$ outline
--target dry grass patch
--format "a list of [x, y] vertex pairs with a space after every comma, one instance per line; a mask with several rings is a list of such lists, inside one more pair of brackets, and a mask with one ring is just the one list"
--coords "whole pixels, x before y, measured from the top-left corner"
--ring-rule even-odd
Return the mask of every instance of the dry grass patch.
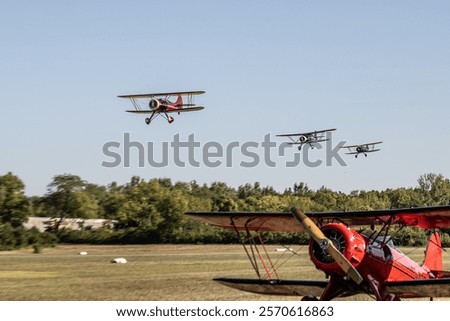
[[[223, 286], [212, 281], [216, 277], [254, 277], [254, 273], [241, 246], [237, 245], [144, 245], [106, 246], [84, 245], [61, 245], [55, 248], [44, 249], [41, 254], [33, 254], [31, 249], [7, 252], [0, 252], [0, 278], [2, 285], [0, 300], [22, 300], [26, 301], [41, 300], [95, 301], [100, 300], [154, 301], [191, 300], [207, 301], [214, 300], [299, 300], [294, 297], [271, 297], [242, 292]], [[309, 259], [306, 247], [302, 247], [299, 254], [283, 264], [281, 269], [285, 273], [278, 275], [283, 278], [302, 278], [312, 279], [323, 278], [323, 273], [315, 269]], [[404, 249], [417, 263], [423, 259], [423, 249]], [[276, 246], [269, 246], [268, 251], [279, 265], [287, 255], [275, 252]], [[125, 264], [110, 264], [111, 258], [123, 257], [129, 262]], [[445, 254], [445, 267], [450, 269], [449, 255]], [[352, 299], [369, 299], [366, 295]], [[88, 255], [78, 255], [85, 250]]]

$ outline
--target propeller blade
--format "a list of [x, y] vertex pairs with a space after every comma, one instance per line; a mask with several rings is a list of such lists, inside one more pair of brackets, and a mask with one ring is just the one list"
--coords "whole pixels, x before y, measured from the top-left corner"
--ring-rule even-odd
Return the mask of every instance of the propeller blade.
[[314, 240], [314, 241], [318, 243], [322, 249], [328, 253], [337, 263], [344, 272], [355, 282], [359, 285], [363, 280], [363, 278], [357, 270], [334, 245], [333, 242], [328, 239], [320, 229], [309, 217], [304, 214], [304, 212], [296, 208], [291, 209], [293, 215], [297, 220], [301, 224]]

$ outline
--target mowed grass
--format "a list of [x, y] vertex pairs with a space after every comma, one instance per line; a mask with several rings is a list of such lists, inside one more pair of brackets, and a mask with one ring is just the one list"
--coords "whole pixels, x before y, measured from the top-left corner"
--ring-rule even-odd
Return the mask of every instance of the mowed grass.
[[[298, 300], [298, 297], [266, 296], [243, 292], [226, 287], [211, 281], [216, 277], [256, 277], [241, 245], [136, 245], [128, 246], [60, 245], [55, 248], [44, 249], [41, 254], [33, 254], [31, 249], [6, 252], [0, 252], [0, 300], [33, 301], [104, 301], [159, 301], [174, 301], [197, 300], [201, 301], [240, 300]], [[323, 273], [315, 269], [309, 259], [306, 247], [294, 248], [299, 255], [275, 251], [282, 246], [268, 246], [267, 248], [275, 265], [281, 265], [279, 278], [316, 279], [324, 278]], [[423, 260], [423, 248], [407, 248], [402, 251], [419, 263]], [[109, 262], [116, 257], [125, 257], [129, 263], [123, 264], [114, 264]], [[450, 256], [446, 251], [444, 261], [445, 268], [450, 270]], [[359, 295], [350, 299], [366, 300], [371, 299], [365, 295]], [[78, 255], [85, 250], [87, 255]]]

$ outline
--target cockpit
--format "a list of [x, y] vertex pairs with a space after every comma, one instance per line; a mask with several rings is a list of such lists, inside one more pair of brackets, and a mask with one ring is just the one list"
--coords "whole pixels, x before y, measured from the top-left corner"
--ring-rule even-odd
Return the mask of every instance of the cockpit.
[[365, 236], [367, 239], [368, 248], [368, 252], [375, 256], [382, 257], [387, 260], [392, 260], [392, 250], [401, 253], [401, 252], [394, 244], [391, 236], [386, 234], [380, 235], [379, 232], [373, 231], [364, 231], [360, 233]]

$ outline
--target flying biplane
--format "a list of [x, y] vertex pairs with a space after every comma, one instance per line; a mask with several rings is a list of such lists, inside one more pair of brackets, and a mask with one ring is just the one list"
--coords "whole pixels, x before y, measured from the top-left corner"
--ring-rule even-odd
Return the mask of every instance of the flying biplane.
[[[312, 213], [306, 214], [294, 207], [291, 212], [278, 213], [274, 212], [191, 212], [185, 213], [191, 218], [218, 227], [235, 230], [256, 273], [257, 278], [217, 278], [215, 281], [233, 288], [254, 293], [273, 295], [300, 296], [304, 300], [325, 300], [365, 293], [379, 300], [398, 300], [402, 298], [437, 297], [450, 297], [450, 271], [443, 271], [441, 238], [437, 229], [450, 227], [450, 206], [344, 212]], [[287, 232], [300, 233], [305, 231], [310, 235], [309, 252], [310, 258], [317, 269], [325, 273], [326, 279], [306, 280], [285, 279], [278, 277], [279, 261], [271, 259], [263, 240], [266, 232]], [[398, 228], [395, 233], [408, 226], [431, 230], [423, 263], [419, 265], [394, 246], [390, 232], [394, 231], [394, 225]]]
[[[167, 114], [172, 113], [176, 113], [196, 111], [204, 109], [204, 107], [195, 105], [193, 102], [193, 96], [202, 94], [206, 91], [187, 91], [185, 92], [154, 93], [145, 94], [120, 95], [119, 98], [125, 98], [130, 100], [135, 109], [133, 110], [127, 110], [127, 112], [141, 114], [150, 114], [150, 117], [145, 118], [145, 122], [149, 125], [154, 118], [161, 115], [167, 120], [170, 125], [175, 119]], [[183, 102], [183, 96], [187, 97], [187, 102]], [[171, 101], [172, 97], [177, 97], [175, 101]]]
[[380, 149], [376, 149], [374, 145], [380, 144], [383, 142], [381, 141], [377, 142], [367, 143], [364, 144], [356, 145], [342, 146], [342, 148], [346, 148], [350, 151], [345, 154], [354, 155], [356, 159], [359, 154], [364, 154], [366, 158], [368, 153], [380, 151]]
[[322, 130], [310, 132], [300, 133], [289, 134], [285, 134], [275, 135], [278, 137], [287, 137], [292, 141], [287, 144], [294, 145], [299, 145], [297, 150], [301, 150], [302, 146], [306, 144], [307, 144], [312, 148], [313, 148], [315, 144], [322, 142], [328, 141], [330, 139], [325, 138], [326, 133], [331, 132], [337, 130], [335, 129], [325, 129], [327, 130]]

